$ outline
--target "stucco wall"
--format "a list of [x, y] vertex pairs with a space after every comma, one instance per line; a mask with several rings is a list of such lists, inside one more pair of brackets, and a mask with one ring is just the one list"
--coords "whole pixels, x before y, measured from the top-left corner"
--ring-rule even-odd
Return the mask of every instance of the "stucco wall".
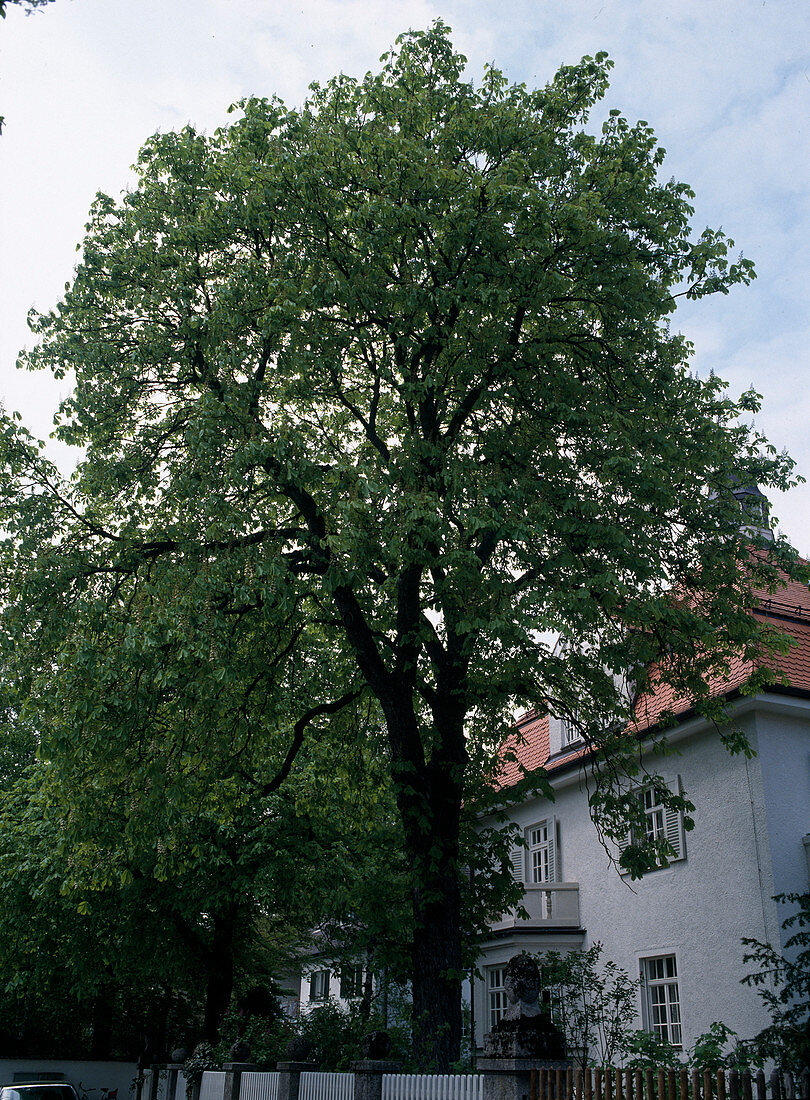
[[[802, 840], [810, 831], [810, 729], [806, 716], [808, 704], [803, 701], [776, 698], [766, 712], [756, 714], [759, 736], [759, 759], [767, 816], [767, 832], [773, 875], [774, 893], [803, 893], [810, 889], [807, 857]], [[779, 917], [787, 916], [788, 909], [782, 909]], [[782, 940], [789, 934], [780, 929]]]

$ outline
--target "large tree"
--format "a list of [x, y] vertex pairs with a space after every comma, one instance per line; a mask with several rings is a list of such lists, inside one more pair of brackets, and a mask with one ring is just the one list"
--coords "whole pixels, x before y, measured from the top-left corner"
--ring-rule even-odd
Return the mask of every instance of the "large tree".
[[[199, 1007], [198, 1032], [174, 1033], [174, 1045], [201, 1037], [214, 1044], [237, 982], [255, 943], [275, 941], [275, 961], [292, 965], [290, 950], [326, 914], [337, 920], [347, 912], [344, 882], [373, 879], [385, 844], [390, 872], [396, 862], [396, 829], [368, 706], [360, 706], [355, 692], [333, 702], [316, 700], [323, 678], [287, 668], [299, 630], [285, 631], [278, 615], [256, 635], [257, 619], [215, 608], [190, 575], [176, 566], [166, 578], [156, 566], [150, 589], [132, 588], [129, 600], [76, 601], [43, 618], [34, 588], [26, 612], [38, 618], [37, 640], [29, 646], [6, 637], [3, 688], [21, 707], [3, 713], [0, 827], [0, 887], [6, 902], [0, 919], [0, 986], [5, 986], [8, 1004], [50, 1001], [54, 985], [108, 1026], [93, 1031], [121, 1041], [120, 994], [126, 988], [146, 999], [149, 989], [181, 992], [190, 1005], [187, 1028]], [[310, 637], [306, 655], [315, 670], [323, 656]], [[392, 894], [384, 916], [390, 929], [400, 911]], [[370, 907], [356, 895], [351, 910], [361, 920]]]
[[[81, 606], [125, 611], [145, 591], [170, 606], [183, 585], [200, 593], [199, 606], [250, 624], [250, 662], [289, 636], [295, 681], [277, 729], [311, 707], [301, 679], [332, 704], [361, 688], [377, 701], [384, 723], [410, 875], [412, 991], [418, 1054], [425, 1063], [445, 1067], [459, 1052], [461, 826], [510, 707], [539, 704], [576, 718], [598, 747], [629, 715], [628, 680], [640, 685], [647, 668], [701, 705], [709, 675], [774, 643], [750, 614], [750, 583], [773, 584], [792, 556], [778, 540], [753, 557], [730, 488], [736, 477], [785, 488], [792, 467], [739, 419], [756, 405], [752, 394], [735, 405], [717, 379], [699, 380], [686, 370], [690, 345], [667, 325], [679, 294], [697, 298], [751, 279], [751, 263], [727, 259], [732, 242], [710, 229], [692, 237], [689, 187], [658, 179], [664, 156], [649, 127], [611, 112], [598, 135], [585, 128], [590, 109], [606, 92], [610, 64], [603, 53], [561, 70], [547, 87], [532, 91], [489, 68], [478, 86], [466, 81], [444, 25], [402, 36], [377, 73], [316, 86], [302, 110], [289, 110], [276, 100], [245, 100], [233, 124], [209, 137], [188, 129], [152, 137], [139, 155], [137, 188], [117, 202], [101, 194], [94, 205], [76, 277], [56, 310], [34, 320], [40, 342], [24, 364], [75, 376], [75, 389], [61, 407], [57, 435], [84, 450], [73, 480], [62, 484], [27, 437], [7, 425], [8, 475], [4, 521], [10, 557], [8, 631], [35, 643]], [[88, 712], [106, 703], [68, 644], [41, 671], [47, 681], [63, 662]], [[629, 794], [605, 788], [592, 802], [598, 825], [616, 834]], [[50, 751], [79, 754], [84, 719], [74, 706]], [[217, 676], [244, 684], [244, 650], [221, 648]], [[612, 738], [609, 774], [616, 777], [633, 738]]]

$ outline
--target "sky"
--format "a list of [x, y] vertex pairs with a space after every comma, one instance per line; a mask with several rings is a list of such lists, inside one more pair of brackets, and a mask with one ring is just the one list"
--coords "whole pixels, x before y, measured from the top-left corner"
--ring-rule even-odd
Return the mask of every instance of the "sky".
[[[130, 168], [148, 135], [190, 124], [208, 132], [228, 122], [227, 107], [247, 95], [278, 96], [290, 106], [301, 105], [310, 83], [342, 72], [362, 77], [401, 32], [441, 18], [453, 28], [453, 43], [468, 59], [468, 75], [475, 81], [492, 62], [514, 82], [543, 86], [560, 66], [605, 49], [615, 63], [602, 115], [615, 106], [630, 119], [649, 121], [667, 152], [663, 175], [688, 182], [696, 193], [694, 228], [721, 227], [757, 266], [753, 285], [679, 307], [671, 323], [694, 344], [693, 370], [726, 378], [733, 396], [752, 386], [764, 396], [756, 427], [796, 459], [798, 473], [810, 479], [810, 71], [810, 2], [804, 0], [334, 0], [57, 0], [29, 17], [12, 4], [0, 26], [0, 111], [6, 122], [0, 141], [0, 400], [43, 439], [70, 382], [15, 370], [17, 353], [32, 342], [26, 321], [29, 308], [52, 308], [72, 275], [91, 201], [98, 190], [118, 197], [135, 179]], [[771, 501], [781, 529], [804, 555], [810, 555], [810, 486], [802, 485]], [[72, 456], [51, 443], [51, 455], [67, 470]]]

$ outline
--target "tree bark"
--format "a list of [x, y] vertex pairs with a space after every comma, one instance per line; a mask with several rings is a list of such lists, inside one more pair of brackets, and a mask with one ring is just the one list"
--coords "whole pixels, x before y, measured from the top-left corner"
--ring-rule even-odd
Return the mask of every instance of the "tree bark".
[[208, 974], [203, 1029], [203, 1040], [215, 1045], [219, 1039], [219, 1029], [229, 1005], [234, 983], [234, 942], [239, 908], [235, 905], [222, 912], [214, 915], [213, 924], [213, 933], [208, 960]]
[[440, 717], [431, 761], [416, 767], [416, 758], [421, 757], [422, 744], [415, 720], [403, 722], [400, 711], [394, 732], [389, 724], [389, 734], [402, 746], [414, 746], [411, 768], [399, 783], [397, 799], [404, 828], [405, 844], [412, 875], [413, 940], [411, 944], [414, 1057], [423, 1071], [446, 1072], [460, 1059], [462, 1018], [461, 1005], [462, 956], [461, 945], [461, 899], [458, 875], [459, 841], [462, 798], [462, 777], [466, 756], [463, 734], [463, 710]]
[[412, 976], [414, 1056], [421, 1070], [447, 1072], [460, 1057], [462, 1020], [461, 1003], [460, 899], [457, 878], [452, 874], [430, 883], [431, 902], [425, 905], [421, 896], [422, 890], [414, 892], [414, 914], [417, 919], [412, 948]]
[[99, 992], [93, 1001], [92, 1010], [92, 1037], [89, 1055], [92, 1060], [105, 1061], [109, 1059], [110, 1055], [112, 1037], [113, 1007], [110, 1001], [108, 988], [104, 986]]

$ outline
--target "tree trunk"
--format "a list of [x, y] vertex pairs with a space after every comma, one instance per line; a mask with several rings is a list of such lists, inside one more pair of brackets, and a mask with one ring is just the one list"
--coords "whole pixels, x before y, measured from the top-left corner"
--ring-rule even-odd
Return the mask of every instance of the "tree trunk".
[[428, 884], [431, 900], [428, 905], [422, 905], [422, 890], [414, 890], [414, 914], [417, 919], [412, 948], [412, 977], [414, 1053], [417, 1064], [422, 1071], [447, 1072], [460, 1057], [462, 1024], [461, 989], [460, 897], [456, 877], [453, 873]]
[[[367, 1024], [370, 1019], [374, 992], [374, 956], [372, 950], [367, 950], [366, 955], [363, 976], [362, 998], [360, 1004], [360, 1015], [362, 1020]], [[387, 1020], [383, 1025], [384, 1029], [387, 1024]]]
[[111, 1047], [113, 1015], [113, 1008], [108, 997], [108, 989], [105, 985], [99, 992], [93, 1002], [91, 1015], [92, 1025], [92, 1035], [89, 1056], [91, 1060], [104, 1061], [109, 1060]]
[[238, 908], [234, 905], [225, 911], [214, 916], [213, 927], [213, 935], [208, 958], [208, 975], [203, 1030], [203, 1040], [214, 1045], [219, 1041], [219, 1029], [229, 1005], [233, 988], [234, 974], [234, 966], [233, 951], [238, 912]]
[[461, 946], [461, 907], [458, 868], [463, 769], [466, 762], [463, 734], [463, 712], [459, 711], [438, 731], [431, 763], [408, 771], [398, 785], [397, 800], [404, 827], [405, 845], [411, 868], [414, 928], [411, 948], [414, 1054], [418, 1065], [422, 1071], [445, 1072], [460, 1059], [462, 1018], [461, 1007], [462, 953]]

